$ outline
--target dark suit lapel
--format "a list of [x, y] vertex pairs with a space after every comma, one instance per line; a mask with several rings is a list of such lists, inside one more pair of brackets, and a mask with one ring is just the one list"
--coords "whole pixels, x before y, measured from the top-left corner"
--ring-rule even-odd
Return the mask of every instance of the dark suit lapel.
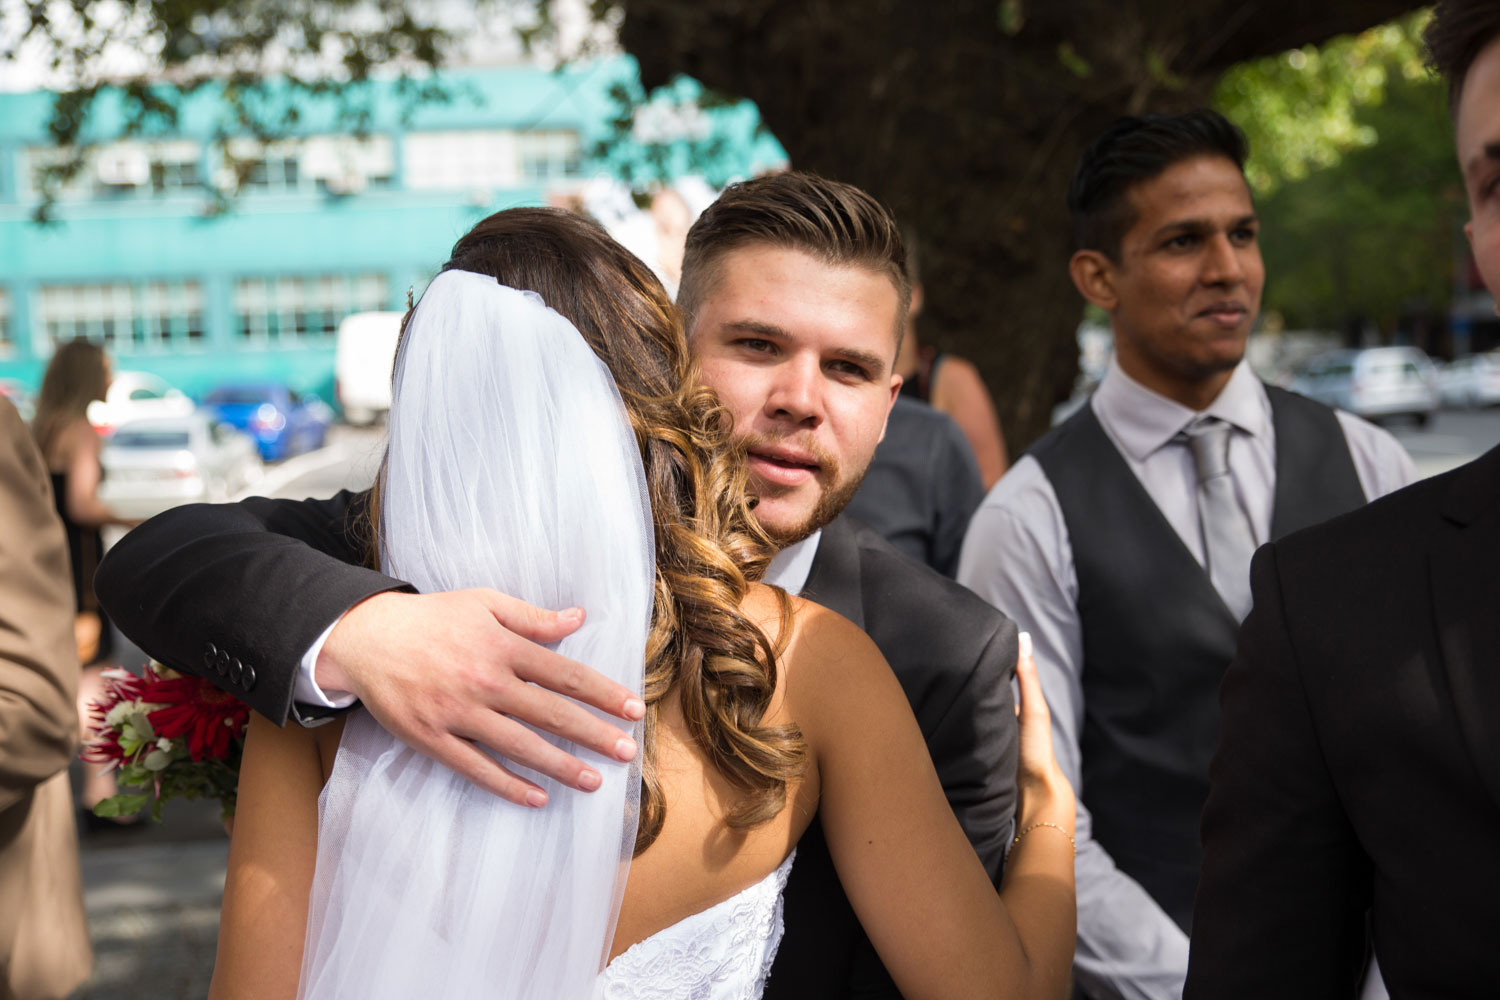
[[853, 525], [846, 517], [840, 516], [823, 529], [816, 552], [802, 596], [840, 614], [861, 628], [865, 629], [858, 541]]
[[1461, 734], [1493, 799], [1500, 803], [1500, 727], [1495, 721], [1500, 709], [1500, 449], [1494, 449], [1457, 477], [1444, 505], [1445, 528], [1429, 557], [1430, 581], [1438, 641]]

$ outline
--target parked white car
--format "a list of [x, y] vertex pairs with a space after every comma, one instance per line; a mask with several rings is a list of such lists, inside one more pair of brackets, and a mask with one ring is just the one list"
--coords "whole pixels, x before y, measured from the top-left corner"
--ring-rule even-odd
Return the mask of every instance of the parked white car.
[[182, 416], [134, 421], [118, 427], [100, 452], [105, 474], [99, 490], [100, 500], [123, 517], [146, 518], [183, 503], [227, 500], [259, 480], [263, 467], [256, 445], [249, 437], [225, 423], [215, 421], [202, 414], [192, 413]]
[[104, 400], [91, 403], [87, 411], [89, 422], [106, 438], [123, 424], [138, 420], [185, 416], [195, 411], [195, 405], [189, 397], [157, 376], [150, 373], [137, 371], [122, 371], [115, 373]]
[[360, 425], [373, 423], [388, 413], [392, 400], [391, 384], [395, 353], [403, 314], [395, 311], [372, 311], [351, 314], [342, 320], [336, 332], [335, 397], [348, 423]]
[[1426, 424], [1439, 403], [1435, 367], [1424, 351], [1413, 347], [1386, 347], [1329, 352], [1311, 359], [1295, 373], [1290, 386], [1293, 390], [1325, 404], [1365, 418], [1410, 417], [1420, 426]]
[[1444, 405], [1462, 407], [1480, 407], [1500, 404], [1500, 352], [1493, 351], [1459, 358], [1444, 366], [1437, 379]]

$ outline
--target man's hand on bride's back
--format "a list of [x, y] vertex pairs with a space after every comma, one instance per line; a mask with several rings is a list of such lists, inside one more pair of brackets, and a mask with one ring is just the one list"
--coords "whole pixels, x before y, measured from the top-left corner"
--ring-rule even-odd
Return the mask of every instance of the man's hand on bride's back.
[[320, 687], [353, 692], [378, 721], [407, 744], [508, 801], [535, 806], [545, 804], [546, 794], [536, 785], [505, 768], [480, 748], [485, 745], [507, 759], [586, 792], [599, 788], [600, 776], [594, 768], [548, 743], [521, 723], [525, 722], [616, 760], [633, 759], [637, 746], [624, 731], [601, 720], [577, 703], [583, 702], [624, 720], [640, 719], [645, 707], [634, 693], [585, 666], [543, 647], [576, 631], [585, 616], [577, 608], [558, 612], [540, 609], [488, 588], [429, 594], [381, 593], [349, 609], [330, 634], [315, 665]]

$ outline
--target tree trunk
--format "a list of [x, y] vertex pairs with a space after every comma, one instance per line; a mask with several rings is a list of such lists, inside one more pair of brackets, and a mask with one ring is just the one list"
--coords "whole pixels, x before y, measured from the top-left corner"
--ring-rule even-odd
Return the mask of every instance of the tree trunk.
[[1088, 140], [1118, 115], [1146, 110], [1179, 111], [1203, 104], [1222, 69], [1236, 62], [1378, 24], [1418, 5], [1410, 0], [1204, 0], [1194, 4], [1162, 0], [863, 0], [623, 0], [622, 43], [638, 59], [648, 88], [685, 72], [712, 88], [756, 101], [766, 124], [786, 148], [794, 166], [858, 184], [882, 200], [920, 238], [927, 305], [920, 324], [923, 340], [974, 360], [995, 396], [1011, 452], [1016, 455], [1049, 427], [1051, 408], [1069, 393], [1078, 369], [1075, 336], [1082, 305], [1066, 273], [1072, 238], [1064, 200], [1074, 166]]

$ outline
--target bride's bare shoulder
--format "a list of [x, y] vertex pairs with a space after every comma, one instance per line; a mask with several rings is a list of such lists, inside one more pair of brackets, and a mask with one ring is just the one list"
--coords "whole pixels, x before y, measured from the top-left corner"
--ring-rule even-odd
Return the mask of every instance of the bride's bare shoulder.
[[889, 668], [879, 651], [862, 629], [838, 613], [811, 601], [788, 595], [778, 589], [755, 583], [741, 606], [748, 618], [760, 627], [777, 651], [778, 664], [786, 676], [804, 675], [804, 682], [846, 682], [869, 669], [889, 673]]
[[741, 610], [747, 618], [759, 627], [783, 658], [801, 659], [814, 649], [821, 655], [837, 650], [846, 650], [852, 644], [857, 647], [871, 642], [864, 632], [840, 614], [813, 602], [791, 595], [776, 587], [756, 583], [751, 585], [741, 605]]

